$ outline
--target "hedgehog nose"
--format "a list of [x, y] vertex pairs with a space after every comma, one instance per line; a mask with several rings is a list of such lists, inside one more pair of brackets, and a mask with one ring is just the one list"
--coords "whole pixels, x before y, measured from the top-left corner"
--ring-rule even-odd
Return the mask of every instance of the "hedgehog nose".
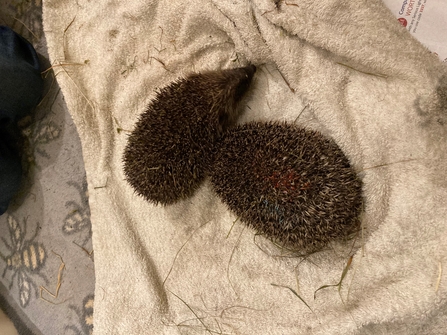
[[256, 71], [256, 66], [252, 64], [250, 64], [250, 65], [246, 67], [247, 75], [247, 77], [249, 77], [253, 76]]

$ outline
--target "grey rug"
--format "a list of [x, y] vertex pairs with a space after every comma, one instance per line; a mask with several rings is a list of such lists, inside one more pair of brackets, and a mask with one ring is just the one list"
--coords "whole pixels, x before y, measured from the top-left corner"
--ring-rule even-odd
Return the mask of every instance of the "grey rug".
[[[46, 84], [44, 96], [36, 111], [22, 122], [23, 134], [26, 140], [24, 159], [26, 167], [21, 190], [5, 214], [0, 217], [0, 307], [11, 318], [20, 334], [91, 334], [93, 326], [94, 259], [92, 251], [90, 213], [85, 172], [78, 133], [68, 112], [63, 95], [55, 79], [54, 72], [50, 70], [43, 73]], [[40, 1], [9, 0], [0, 2], [0, 25], [7, 25], [30, 41], [42, 57], [44, 70], [50, 67], [42, 25], [42, 10]]]

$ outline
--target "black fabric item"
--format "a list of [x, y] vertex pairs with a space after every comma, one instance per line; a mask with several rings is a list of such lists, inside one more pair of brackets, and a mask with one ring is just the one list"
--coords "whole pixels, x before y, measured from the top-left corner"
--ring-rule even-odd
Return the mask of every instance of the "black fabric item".
[[36, 52], [29, 42], [9, 28], [4, 26], [0, 26], [0, 215], [5, 212], [10, 201], [19, 188], [22, 171], [18, 142], [20, 135], [17, 125], [17, 121], [24, 117], [38, 104], [43, 92], [43, 81], [40, 72], [40, 63]]

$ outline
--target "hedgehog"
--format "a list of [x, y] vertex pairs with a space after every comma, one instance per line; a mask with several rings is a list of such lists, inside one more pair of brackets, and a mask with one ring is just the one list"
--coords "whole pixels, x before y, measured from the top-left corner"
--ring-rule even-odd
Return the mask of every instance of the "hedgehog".
[[123, 156], [125, 178], [140, 196], [155, 204], [168, 205], [192, 196], [206, 176], [205, 172], [212, 160], [212, 151], [216, 142], [226, 129], [234, 125], [240, 113], [238, 104], [248, 89], [256, 69], [254, 65], [239, 68], [193, 74], [175, 81], [158, 91], [146, 111], [142, 113], [129, 137]]
[[240, 220], [260, 234], [282, 246], [294, 250], [315, 251], [320, 249], [330, 241], [354, 233], [359, 227], [359, 218], [362, 207], [362, 185], [348, 159], [334, 141], [313, 130], [301, 128], [293, 124], [282, 122], [251, 122], [231, 129], [223, 135], [215, 150], [214, 162], [209, 173], [212, 187], [221, 200], [238, 216]]

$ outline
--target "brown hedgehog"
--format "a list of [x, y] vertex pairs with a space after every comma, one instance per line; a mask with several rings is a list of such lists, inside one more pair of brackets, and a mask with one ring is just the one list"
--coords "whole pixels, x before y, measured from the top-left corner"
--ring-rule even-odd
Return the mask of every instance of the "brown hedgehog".
[[168, 205], [191, 196], [203, 180], [205, 176], [205, 170], [211, 162], [211, 154], [216, 141], [226, 129], [234, 123], [238, 115], [237, 105], [248, 88], [256, 69], [253, 65], [246, 67], [191, 75], [184, 79], [180, 79], [161, 89], [147, 109], [140, 117], [128, 139], [123, 158], [126, 178], [136, 191], [147, 200], [156, 204]]
[[214, 190], [227, 206], [244, 222], [266, 237], [283, 246], [293, 249], [312, 251], [319, 249], [333, 239], [347, 235], [359, 228], [359, 216], [362, 206], [362, 185], [346, 157], [334, 141], [325, 137], [318, 132], [297, 127], [291, 124], [274, 122], [267, 123], [253, 122], [229, 130], [222, 138], [216, 148], [215, 161], [210, 171], [211, 180]]

